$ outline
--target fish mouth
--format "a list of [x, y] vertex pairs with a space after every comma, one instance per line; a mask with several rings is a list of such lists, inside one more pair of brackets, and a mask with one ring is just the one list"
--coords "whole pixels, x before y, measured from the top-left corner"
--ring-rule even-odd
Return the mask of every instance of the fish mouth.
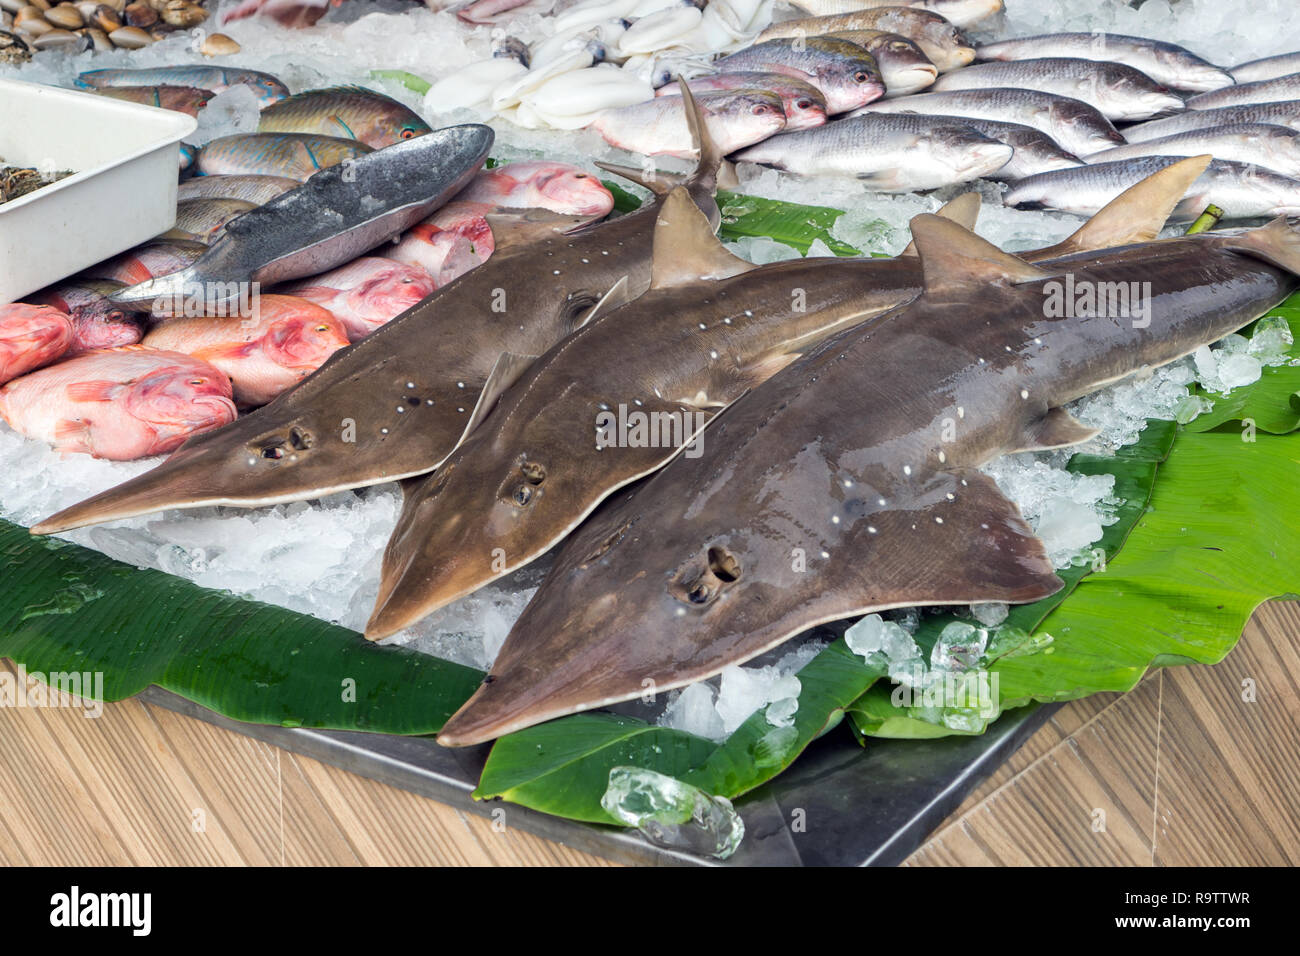
[[959, 175], [973, 179], [983, 177], [1000, 169], [1008, 163], [1014, 154], [1014, 148], [1001, 143], [976, 144], [954, 164], [954, 168]]
[[906, 95], [928, 87], [936, 81], [938, 76], [938, 69], [932, 65], [922, 65], [918, 64], [894, 73], [894, 82], [886, 84], [885, 98]]

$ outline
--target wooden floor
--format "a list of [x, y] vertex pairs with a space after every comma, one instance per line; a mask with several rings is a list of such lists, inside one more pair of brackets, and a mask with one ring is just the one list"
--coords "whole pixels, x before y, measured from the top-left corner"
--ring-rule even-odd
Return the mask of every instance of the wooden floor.
[[[109, 705], [96, 721], [68, 708], [0, 709], [0, 864], [323, 865], [334, 864], [605, 865], [605, 861], [427, 800], [138, 701]], [[1130, 695], [1100, 695], [1067, 705], [959, 808], [908, 861], [909, 865], [1003, 864], [1188, 865], [1300, 864], [1300, 605], [1292, 602], [1262, 607], [1235, 651], [1217, 667], [1180, 667], [1153, 673]]]

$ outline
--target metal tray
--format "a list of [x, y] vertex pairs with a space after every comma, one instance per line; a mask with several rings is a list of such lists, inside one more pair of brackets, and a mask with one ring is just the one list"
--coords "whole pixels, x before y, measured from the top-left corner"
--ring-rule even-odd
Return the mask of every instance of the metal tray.
[[[765, 865], [896, 865], [910, 855], [979, 782], [1010, 757], [1060, 704], [1031, 705], [1005, 714], [983, 735], [922, 740], [873, 740], [861, 748], [843, 728], [814, 742], [785, 773], [735, 802], [746, 826], [746, 838], [726, 866]], [[170, 692], [152, 686], [139, 696], [142, 700], [460, 809], [486, 816], [499, 806], [507, 809], [507, 824], [584, 851], [623, 863], [647, 865], [717, 865], [717, 861], [653, 845], [635, 831], [572, 822], [510, 804], [477, 802], [471, 797], [490, 747], [444, 749], [430, 738], [290, 728], [242, 723], [222, 716]]]

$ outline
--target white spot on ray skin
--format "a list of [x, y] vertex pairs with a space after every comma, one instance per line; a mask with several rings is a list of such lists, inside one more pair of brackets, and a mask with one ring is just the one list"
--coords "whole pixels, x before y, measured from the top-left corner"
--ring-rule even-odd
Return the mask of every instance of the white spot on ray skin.
[[385, 435], [389, 434], [389, 429], [385, 427], [386, 428], [381, 428], [381, 434]]
[[912, 472], [911, 465], [904, 465], [903, 469], [904, 475], [910, 476]]
[[957, 410], [957, 414], [959, 419], [964, 419], [965, 412], [963, 406], [958, 406]]
[[876, 534], [878, 529], [874, 526], [869, 525], [867, 530], [871, 534]]
[[1022, 400], [1027, 400], [1029, 396], [1028, 390], [1022, 388], [1020, 392], [1020, 397], [1021, 395]]
[[836, 515], [837, 516], [832, 516], [832, 524], [838, 525], [840, 522], [840, 517]]
[[412, 382], [408, 382], [405, 386], [409, 389], [414, 389], [416, 385]]

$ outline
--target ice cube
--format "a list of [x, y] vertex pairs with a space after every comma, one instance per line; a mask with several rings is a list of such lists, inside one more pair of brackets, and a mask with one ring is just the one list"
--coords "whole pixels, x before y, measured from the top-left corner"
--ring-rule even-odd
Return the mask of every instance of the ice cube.
[[1295, 340], [1289, 324], [1282, 316], [1268, 316], [1259, 320], [1249, 342], [1248, 353], [1256, 357], [1265, 365], [1275, 365], [1284, 363], [1290, 358], [1289, 351]]
[[1262, 372], [1261, 360], [1255, 356], [1241, 352], [1235, 352], [1225, 356], [1221, 354], [1218, 361], [1218, 377], [1224, 391], [1252, 384], [1260, 379]]
[[941, 632], [932, 649], [930, 666], [933, 671], [965, 671], [977, 666], [982, 657], [988, 641], [988, 631], [984, 628], [978, 628], [964, 622], [950, 622]]
[[701, 682], [684, 687], [670, 702], [657, 723], [662, 726], [680, 730], [713, 740], [725, 739], [727, 732], [715, 706], [715, 690], [709, 683]]
[[678, 779], [652, 770], [623, 766], [610, 769], [607, 788], [601, 799], [601, 805], [611, 816], [628, 826], [635, 827], [654, 844], [706, 854], [717, 859], [726, 859], [734, 853], [744, 836], [744, 823], [727, 798], [711, 795]]
[[194, 133], [186, 140], [193, 145], [201, 146], [216, 138], [235, 134], [257, 132], [260, 120], [260, 106], [256, 94], [250, 86], [243, 84], [236, 84], [214, 96], [197, 115], [198, 126]]
[[1001, 602], [985, 602], [970, 605], [971, 614], [982, 624], [987, 628], [995, 627], [1007, 619], [1009, 611], [1008, 604]]

